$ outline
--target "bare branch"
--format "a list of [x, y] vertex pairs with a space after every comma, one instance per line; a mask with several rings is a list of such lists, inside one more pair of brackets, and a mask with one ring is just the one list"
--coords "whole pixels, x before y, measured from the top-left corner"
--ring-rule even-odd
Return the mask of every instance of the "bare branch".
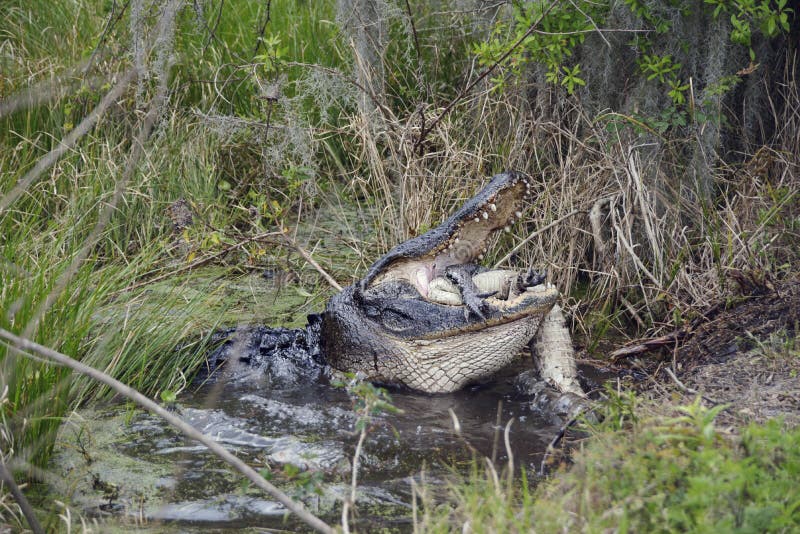
[[293, 248], [310, 264], [321, 274], [332, 287], [338, 291], [342, 291], [342, 286], [314, 260], [312, 256], [304, 249], [290, 236], [288, 231], [284, 231], [283, 236], [287, 244]]
[[301, 503], [297, 502], [266, 480], [257, 472], [214, 440], [199, 431], [136, 390], [120, 382], [103, 372], [88, 366], [66, 355], [0, 328], [0, 336], [10, 348], [18, 348], [14, 352], [25, 357], [31, 356], [27, 351], [36, 353], [51, 361], [94, 379], [134, 402], [149, 412], [159, 416], [189, 438], [198, 441], [220, 458], [230, 465], [254, 484], [282, 504], [302, 521], [319, 532], [330, 533], [335, 532], [332, 528], [305, 508]]
[[23, 193], [35, 182], [39, 179], [42, 173], [56, 163], [63, 154], [74, 147], [79, 140], [91, 130], [100, 118], [111, 105], [119, 99], [128, 86], [138, 74], [136, 69], [131, 69], [123, 75], [119, 82], [111, 89], [97, 106], [72, 130], [47, 154], [37, 161], [33, 168], [25, 174], [9, 193], [0, 199], [0, 214], [4, 211]]
[[256, 43], [253, 52], [253, 57], [257, 54], [263, 42], [263, 40], [268, 23], [271, 21], [271, 0], [267, 0], [266, 5], [266, 10], [265, 17], [258, 31], [258, 35], [256, 37]]
[[441, 120], [478, 84], [490, 74], [504, 61], [534, 32], [541, 22], [560, 2], [560, 0], [555, 0], [528, 29], [517, 41], [512, 44], [506, 52], [491, 65], [487, 68], [472, 82], [465, 87], [444, 109], [429, 125], [421, 130], [418, 138], [415, 143], [415, 149], [420, 148], [426, 137]]
[[280, 232], [266, 232], [247, 238], [225, 248], [209, 256], [198, 259], [178, 269], [170, 269], [166, 272], [157, 275], [150, 279], [146, 277], [160, 272], [162, 270], [157, 270], [143, 275], [144, 280], [133, 283], [113, 294], [115, 296], [165, 279], [194, 269], [207, 264], [214, 260], [226, 255], [236, 249], [240, 248], [249, 243], [262, 240], [270, 237], [280, 235]]
[[13, 497], [19, 506], [29, 525], [34, 534], [44, 534], [44, 530], [39, 522], [34, 510], [16, 483], [11, 473], [8, 469], [3, 458], [0, 457], [0, 480], [7, 486]]

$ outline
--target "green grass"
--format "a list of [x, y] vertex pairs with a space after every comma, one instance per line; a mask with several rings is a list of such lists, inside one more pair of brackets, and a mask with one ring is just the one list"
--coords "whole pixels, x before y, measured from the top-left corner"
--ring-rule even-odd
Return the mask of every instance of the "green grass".
[[[455, 14], [437, 16], [412, 2], [421, 45], [419, 51], [403, 20], [393, 18], [386, 58], [386, 124], [358, 115], [353, 97], [318, 92], [337, 87], [313, 78], [330, 72], [292, 63], [318, 64], [351, 75], [354, 55], [335, 23], [336, 1], [273, 0], [262, 43], [255, 49], [267, 3], [212, 1], [198, 14], [189, 2], [180, 12], [169, 77], [170, 99], [120, 206], [72, 274], [69, 265], [81, 253], [124, 168], [141, 112], [153, 90], [151, 79], [126, 92], [99, 123], [0, 216], [0, 326], [88, 362], [152, 396], [181, 389], [201, 360], [207, 332], [244, 308], [252, 319], [297, 324], [305, 311], [319, 310], [329, 288], [301, 277], [292, 295], [253, 293], [252, 302], [230, 302], [220, 281], [194, 272], [130, 292], [123, 291], [133, 282], [177, 269], [253, 234], [300, 224], [298, 212], [334, 222], [301, 228], [301, 237], [314, 244], [314, 254], [343, 283], [399, 239], [433, 226], [479, 187], [476, 180], [511, 165], [542, 179], [543, 185], [516, 239], [574, 208], [587, 209], [599, 198], [618, 193], [618, 207], [639, 205], [617, 178], [627, 163], [627, 140], [604, 137], [602, 132], [568, 135], [589, 125], [554, 112], [555, 132], [540, 127], [538, 118], [528, 116], [526, 96], [477, 93], [466, 98], [430, 133], [421, 151], [412, 146], [424, 113], [427, 126], [476, 72], [469, 73], [471, 39], [477, 39]], [[607, 422], [576, 457], [575, 466], [533, 492], [520, 480], [476, 466], [463, 483], [453, 487], [449, 505], [426, 504], [424, 526], [432, 531], [450, 531], [468, 521], [474, 531], [585, 530], [790, 530], [798, 526], [797, 500], [788, 483], [797, 477], [797, 433], [774, 423], [746, 428], [739, 441], [723, 439], [713, 426], [713, 414], [695, 411], [666, 422], [644, 418], [633, 397], [615, 397], [608, 405]], [[604, 274], [586, 281], [591, 290], [574, 309], [595, 321], [598, 332], [624, 323], [627, 312], [610, 295], [625, 295], [640, 310], [647, 324], [669, 324], [668, 313], [695, 312], [713, 290], [724, 288], [729, 269], [745, 267], [789, 277], [797, 264], [796, 161], [789, 151], [762, 151], [775, 175], [733, 171], [725, 196], [694, 202], [687, 192], [682, 210], [658, 212], [660, 249], [642, 261], [672, 265], [660, 288], [643, 279], [623, 248], [618, 265], [591, 263], [591, 237], [574, 218], [533, 242], [521, 261], [546, 262], [554, 277], [574, 281], [578, 271]], [[0, 194], [4, 194], [95, 107], [119, 74], [130, 67], [130, 12], [104, 32], [114, 2], [107, 0], [12, 0], [0, 3], [0, 99], [16, 98], [30, 85], [62, 89], [49, 101], [0, 118]], [[45, 465], [62, 415], [77, 403], [104, 397], [108, 391], [58, 368], [14, 355], [0, 344], [0, 382], [10, 385], [8, 402], [1, 407], [13, 441], [0, 444], [25, 466]], [[224, 258], [238, 272], [268, 268], [300, 274], [304, 263], [273, 243], [258, 243]], [[296, 132], [304, 133], [312, 168], [287, 149], [268, 165], [265, 153]], [[177, 237], [164, 210], [181, 197], [193, 208], [196, 223]], [[218, 135], [203, 113], [250, 121], [234, 135]], [[281, 82], [281, 107], [264, 98], [264, 87]], [[774, 353], [796, 355], [796, 344], [776, 343]], [[662, 169], [671, 177], [685, 174], [684, 161]], [[86, 77], [79, 67], [92, 56], [104, 38]], [[634, 210], [629, 218], [641, 230], [644, 219]], [[608, 228], [610, 244], [626, 231]], [[157, 12], [145, 13], [144, 24], [152, 28]], [[260, 136], [255, 133], [269, 118], [272, 129]], [[265, 300], [279, 298], [283, 307], [265, 306]], [[717, 270], [711, 281], [693, 275]], [[644, 238], [631, 247], [648, 251]], [[682, 151], [691, 142], [675, 139]]]
[[697, 403], [677, 408], [675, 417], [645, 417], [638, 409], [628, 410], [628, 417], [638, 413], [637, 420], [619, 427], [619, 402], [631, 408], [628, 397], [607, 408], [606, 423], [594, 428], [592, 437], [583, 443], [573, 456], [574, 465], [560, 470], [534, 491], [529, 490], [524, 472], [510, 483], [501, 475], [499, 484], [490, 470], [474, 468], [470, 474], [449, 488], [445, 502], [437, 504], [430, 498], [420, 514], [420, 530], [427, 532], [452, 532], [468, 522], [473, 532], [760, 532], [793, 532], [800, 528], [800, 495], [795, 484], [800, 475], [800, 428], [789, 429], [778, 420], [748, 425], [737, 438], [722, 434], [714, 427], [714, 418], [720, 407], [707, 411]]
[[[157, 158], [151, 158], [130, 192], [131, 201], [118, 212], [71, 277], [68, 272], [93, 228], [103, 201], [107, 200], [117, 164], [104, 140], [94, 138], [85, 142], [81, 154], [67, 157], [58, 164], [58, 179], [44, 180], [30, 190], [30, 194], [0, 218], [0, 228], [3, 256], [0, 266], [0, 310], [0, 327], [19, 333], [25, 333], [38, 342], [84, 360], [151, 394], [174, 383], [181, 370], [188, 371], [197, 363], [188, 349], [176, 354], [173, 347], [189, 336], [195, 338], [214, 321], [201, 311], [207, 308], [202, 295], [188, 301], [175, 295], [158, 295], [158, 301], [146, 309], [140, 306], [149, 296], [141, 290], [117, 298], [116, 294], [146, 272], [175, 261], [167, 252], [170, 241], [168, 221], [163, 214], [167, 198], [184, 196], [211, 203], [215, 197], [203, 197], [205, 175], [185, 173], [182, 187], [165, 190], [163, 183], [153, 184], [165, 175]], [[74, 380], [63, 370], [9, 354], [5, 346], [0, 347], [4, 378], [10, 386], [9, 420], [18, 422], [16, 449], [37, 465], [46, 461], [58, 419], [79, 392], [84, 397], [97, 389], [81, 380]], [[178, 154], [177, 146], [166, 146], [164, 160], [174, 161], [165, 154]]]
[[558, 526], [572, 530], [599, 531], [610, 528], [625, 532], [789, 532], [800, 528], [800, 497], [795, 482], [800, 475], [800, 428], [788, 429], [777, 419], [761, 425], [753, 424], [743, 429], [739, 438], [723, 437], [714, 426], [713, 419], [719, 407], [707, 411], [698, 403], [678, 408], [681, 415], [673, 418], [645, 420], [624, 431], [599, 434], [576, 456], [574, 467], [543, 488], [532, 513], [544, 531]]
[[[266, 5], [250, 0], [217, 12], [220, 2], [206, 3], [207, 11], [200, 15], [187, 5], [179, 14], [171, 81], [171, 101], [117, 210], [90, 250], [83, 249], [122, 172], [137, 119], [132, 111], [148, 98], [150, 83], [131, 89], [84, 138], [0, 215], [0, 326], [92, 364], [150, 395], [181, 388], [199, 362], [205, 335], [225, 316], [227, 303], [214, 278], [189, 284], [176, 279], [174, 289], [152, 291], [147, 287], [128, 293], [121, 291], [148, 273], [170, 272], [187, 264], [190, 259], [212, 253], [261, 228], [246, 217], [248, 201], [220, 190], [220, 174], [236, 145], [226, 144], [192, 112], [197, 107], [259, 120], [265, 116], [258, 85], [278, 75], [263, 68], [246, 65], [267, 60], [264, 54], [279, 52], [281, 60], [338, 66], [343, 54], [331, 44], [336, 33], [334, 2], [273, 1], [265, 33], [266, 42], [254, 49]], [[50, 101], [0, 117], [0, 194], [9, 191], [33, 165], [92, 110], [111, 86], [110, 77], [126, 68], [130, 39], [130, 10], [104, 34], [113, 4], [102, 0], [34, 1], [2, 4], [0, 99], [15, 99], [30, 86], [62, 88]], [[76, 402], [90, 400], [106, 391], [61, 369], [8, 353], [6, 345], [0, 345], [3, 381], [10, 386], [9, 402], [3, 406], [12, 431], [15, 458], [29, 465], [45, 465], [62, 415]], [[195, 213], [195, 224], [181, 237], [174, 236], [166, 208], [180, 198], [186, 199]], [[255, 258], [247, 248], [226, 259], [234, 263]], [[92, 68], [84, 79], [81, 68], [101, 42]], [[144, 26], [152, 26], [158, 14], [144, 12]], [[70, 265], [81, 253], [87, 256], [72, 273]], [[201, 29], [206, 23], [215, 27], [213, 40]], [[301, 74], [300, 66], [286, 70], [290, 79]], [[217, 74], [223, 82], [216, 87], [206, 82]]]

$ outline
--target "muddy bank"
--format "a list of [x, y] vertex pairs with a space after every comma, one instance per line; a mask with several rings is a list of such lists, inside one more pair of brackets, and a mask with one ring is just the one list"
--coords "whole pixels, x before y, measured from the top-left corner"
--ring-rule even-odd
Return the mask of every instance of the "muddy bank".
[[800, 344], [797, 340], [797, 330], [800, 325], [800, 280], [791, 280], [771, 287], [751, 288], [751, 294], [712, 306], [693, 324], [676, 333], [679, 343], [648, 340], [630, 344], [629, 349], [651, 345], [653, 350], [644, 350], [619, 358], [619, 367], [639, 374], [636, 388], [658, 394], [670, 391], [691, 399], [700, 394], [708, 405], [725, 404], [730, 406], [721, 413], [719, 420], [724, 424], [740, 426], [751, 421], [762, 422], [770, 418], [781, 417], [790, 425], [800, 424]]

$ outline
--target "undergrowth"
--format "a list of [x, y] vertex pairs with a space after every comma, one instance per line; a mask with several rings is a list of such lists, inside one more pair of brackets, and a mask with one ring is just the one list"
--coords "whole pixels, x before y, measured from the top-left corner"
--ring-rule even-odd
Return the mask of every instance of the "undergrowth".
[[[444, 502], [423, 496], [418, 530], [428, 532], [450, 532], [461, 529], [477, 532], [596, 532], [603, 531], [632, 532], [791, 532], [800, 528], [800, 497], [795, 488], [795, 481], [800, 474], [800, 428], [786, 428], [779, 419], [747, 426], [735, 437], [716, 428], [714, 418], [724, 406], [707, 409], [698, 402], [673, 408], [674, 417], [664, 417], [662, 407], [652, 416], [652, 407], [635, 407], [630, 397], [611, 401], [606, 407], [605, 422], [591, 429], [591, 438], [577, 445], [572, 457], [573, 464], [564, 467], [532, 491], [524, 471], [510, 483], [499, 483], [494, 469], [473, 468], [469, 475], [451, 485]], [[629, 414], [626, 423], [619, 426], [620, 409]]]
[[[509, 49], [543, 10], [540, 2], [507, 6], [444, 1], [433, 6], [377, 0], [364, 12], [359, 2], [196, 2], [11, 0], [0, 5], [0, 192], [0, 327], [87, 361], [151, 395], [179, 390], [200, 362], [206, 333], [226, 314], [213, 280], [187, 297], [172, 272], [190, 273], [197, 259], [243, 271], [285, 272], [320, 303], [331, 291], [277, 236], [297, 238], [345, 286], [391, 246], [438, 224], [495, 173], [511, 168], [531, 175], [539, 185], [521, 223], [491, 246], [485, 264], [545, 268], [562, 291], [575, 329], [594, 341], [608, 334], [659, 336], [700, 315], [712, 301], [766, 291], [798, 273], [800, 102], [795, 16], [786, 2], [709, 1], [696, 9], [701, 18], [661, 2], [579, 3], [584, 12], [563, 5], [516, 49]], [[661, 429], [655, 422], [637, 422], [608, 445], [608, 459], [651, 451], [632, 464], [626, 496], [602, 485], [614, 470], [606, 464], [569, 523], [585, 529], [609, 522], [635, 530], [656, 524], [650, 494], [689, 511], [661, 519], [674, 529], [732, 525], [779, 525], [789, 508], [766, 509], [759, 497], [777, 489], [793, 464], [748, 452], [798, 436], [775, 425], [751, 427], [735, 445], [712, 432], [712, 445], [695, 446], [700, 436], [688, 421], [674, 420]], [[106, 392], [60, 369], [19, 358], [0, 344], [2, 383], [10, 388], [3, 410], [7, 439], [2, 448], [29, 476], [46, 463], [53, 434], [66, 410]], [[149, 105], [156, 108], [155, 128], [128, 180], [123, 182]], [[686, 469], [711, 477], [714, 464], [740, 474], [709, 494]], [[528, 496], [494, 485], [491, 499], [521, 502], [537, 521], [550, 521]], [[501, 511], [499, 517], [476, 517], [470, 524], [525, 529], [527, 518]], [[667, 473], [652, 493], [632, 493], [645, 465]], [[123, 87], [95, 124], [83, 123], [133, 68], [138, 70], [136, 81]], [[87, 130], [49, 167], [36, 167], [84, 124]], [[543, 503], [566, 498], [570, 485], [548, 484]], [[174, 293], [150, 291], [148, 281], [164, 276], [176, 285]], [[187, 206], [192, 223], [178, 226], [169, 216], [174, 205]], [[757, 489], [737, 517], [724, 504], [750, 497], [750, 485]], [[591, 484], [578, 473], [596, 466], [578, 460], [574, 483]], [[751, 472], [751, 464], [776, 477], [774, 487]], [[174, 7], [174, 32], [162, 29], [165, 11]], [[714, 21], [717, 31], [694, 31], [699, 20]], [[670, 469], [665, 458], [676, 461], [681, 450], [685, 470]], [[715, 510], [709, 517], [697, 515], [701, 504]], [[506, 51], [511, 64], [495, 64]], [[97, 226], [111, 205], [108, 224]], [[460, 500], [481, 503], [476, 493]], [[617, 26], [600, 33], [597, 23]]]

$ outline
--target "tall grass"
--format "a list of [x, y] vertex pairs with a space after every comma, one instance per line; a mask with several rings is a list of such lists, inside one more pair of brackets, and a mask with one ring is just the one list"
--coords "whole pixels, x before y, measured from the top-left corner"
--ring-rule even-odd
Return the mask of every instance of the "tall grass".
[[[624, 400], [612, 398], [603, 408], [607, 411], [604, 422], [591, 428], [592, 437], [573, 452], [574, 466], [563, 465], [556, 476], [529, 490], [530, 481], [524, 470], [515, 476], [489, 462], [475, 463], [467, 475], [456, 475], [444, 495], [432, 495], [431, 488], [424, 485], [415, 489], [415, 531], [424, 532], [580, 532], [615, 531], [644, 532], [708, 532], [717, 531], [792, 532], [800, 526], [799, 497], [793, 489], [798, 472], [798, 428], [788, 428], [779, 420], [747, 425], [736, 438], [715, 426], [715, 417], [724, 406], [706, 409], [697, 402], [682, 406], [657, 406], [647, 403], [634, 407]], [[620, 426], [620, 408], [626, 413], [626, 423]]]
[[[734, 283], [738, 272], [755, 273], [763, 287], [790, 276], [798, 267], [797, 197], [800, 186], [800, 162], [795, 151], [797, 132], [797, 72], [794, 66], [785, 70], [783, 82], [774, 86], [775, 99], [786, 105], [774, 108], [770, 123], [785, 125], [770, 142], [734, 162], [717, 161], [709, 180], [700, 184], [687, 179], [690, 169], [685, 154], [695, 146], [695, 138], [655, 139], [633, 127], [621, 130], [609, 127], [609, 117], [588, 117], [576, 99], [564, 101], [546, 121], [536, 117], [527, 96], [531, 91], [548, 92], [551, 100], [559, 99], [558, 90], [522, 84], [501, 94], [484, 89], [463, 100], [429, 132], [421, 149], [417, 140], [424, 127], [438, 117], [443, 108], [429, 110], [423, 124], [420, 112], [403, 115], [384, 112], [379, 119], [353, 113], [350, 124], [339, 130], [346, 155], [342, 167], [352, 169], [349, 184], [353, 196], [382, 208], [372, 213], [378, 239], [365, 246], [366, 265], [387, 247], [436, 224], [480, 187], [480, 178], [510, 167], [530, 174], [539, 184], [523, 223], [509, 235], [500, 236], [488, 256], [488, 264], [500, 260], [512, 246], [526, 239], [526, 245], [510, 258], [513, 264], [546, 267], [555, 283], [569, 296], [568, 308], [580, 328], [595, 337], [613, 327], [621, 333], [657, 334], [694, 316], [716, 299], [754, 290]], [[794, 52], [787, 51], [784, 63], [795, 66]], [[537, 231], [555, 221], [561, 222], [545, 231]], [[713, 183], [713, 193], [706, 191], [706, 183]]]
[[[101, 118], [99, 123], [6, 209], [0, 215], [0, 288], [0, 325], [63, 352], [80, 357], [149, 394], [181, 388], [197, 363], [202, 337], [218, 320], [207, 304], [218, 298], [211, 287], [201, 287], [189, 301], [180, 291], [149, 297], [147, 291], [121, 292], [142, 274], [182, 264], [183, 257], [174, 253], [175, 236], [165, 210], [170, 203], [184, 197], [197, 206], [212, 206], [219, 201], [214, 165], [217, 155], [210, 135], [198, 135], [187, 117], [169, 113], [160, 125], [109, 224], [93, 235], [100, 213], [105, 209], [122, 174], [136, 121], [137, 94], [133, 87]], [[103, 33], [110, 3], [96, 2], [4, 3], [4, 82], [2, 95], [6, 103], [20, 99], [24, 103], [1, 119], [0, 190], [5, 193], [94, 106], [110, 86], [101, 80], [126, 67], [125, 61], [109, 60], [110, 51], [123, 45], [126, 31]], [[4, 454], [13, 452], [12, 465], [31, 474], [46, 463], [61, 416], [73, 403], [103, 394], [94, 384], [74, 379], [62, 369], [17, 357], [6, 345], [0, 346], [2, 383], [9, 387], [9, 397], [3, 408], [13, 442], [4, 446]], [[86, 80], [81, 70], [102, 34], [105, 39]], [[25, 99], [41, 90], [42, 100]], [[70, 269], [74, 259], [86, 255], [86, 259]]]
[[[733, 163], [715, 162], [712, 193], [685, 179], [695, 139], [653, 139], [633, 127], [609, 128], [608, 117], [588, 117], [579, 100], [519, 79], [500, 94], [484, 83], [464, 96], [458, 91], [478, 76], [468, 50], [488, 33], [495, 9], [462, 10], [462, 2], [441, 2], [407, 11], [407, 3], [391, 4], [383, 17], [390, 39], [380, 51], [384, 92], [368, 95], [373, 107], [364, 107], [359, 36], [337, 24], [336, 2], [228, 1], [186, 2], [179, 11], [174, 41], [160, 44], [145, 57], [145, 70], [86, 135], [0, 215], [0, 326], [87, 361], [149, 394], [178, 389], [201, 360], [202, 336], [222, 314], [214, 289], [196, 286], [190, 299], [175, 280], [175, 292], [124, 291], [135, 281], [185, 265], [187, 261], [268, 229], [303, 226], [298, 235], [316, 245], [315, 254], [346, 284], [391, 245], [434, 226], [474, 193], [491, 174], [511, 168], [530, 174], [540, 184], [521, 225], [498, 238], [486, 261], [493, 264], [526, 238], [511, 265], [545, 267], [562, 290], [577, 327], [596, 337], [611, 328], [630, 334], [673, 329], [717, 297], [749, 290], [732, 283], [731, 273], [746, 272], [765, 287], [798, 271], [799, 112], [796, 58], [789, 53], [770, 122], [781, 125], [769, 147], [757, 147]], [[155, 37], [162, 2], [147, 2], [131, 21], [133, 4], [95, 0], [7, 2], [0, 5], [2, 62], [0, 122], [0, 194], [5, 195], [41, 158], [81, 122], [136, 59], [131, 42], [150, 43]], [[31, 472], [45, 464], [61, 415], [78, 401], [88, 401], [105, 392], [56, 368], [17, 358], [2, 344], [2, 382], [9, 386], [9, 401], [3, 405], [16, 465]], [[91, 236], [101, 212], [111, 202], [147, 102], [162, 78], [171, 88], [154, 133], [107, 227]], [[245, 249], [229, 261], [254, 266], [289, 264], [284, 253]], [[195, 225], [177, 235], [164, 210], [183, 198], [194, 212]], [[97, 238], [74, 273], [66, 274], [90, 237]], [[536, 101], [554, 103], [546, 119], [536, 114]], [[336, 228], [313, 222], [322, 216], [338, 219]]]
[[[2, 283], [0, 324], [11, 331], [26, 332], [35, 340], [69, 354], [80, 356], [151, 394], [174, 385], [182, 370], [189, 372], [197, 362], [188, 348], [179, 354], [173, 351], [179, 340], [197, 336], [216, 321], [203, 311], [214, 294], [187, 301], [180, 295], [157, 295], [158, 301], [149, 300], [144, 291], [117, 296], [122, 289], [146, 272], [173, 264], [171, 226], [164, 212], [169, 202], [185, 196], [211, 205], [217, 196], [206, 166], [198, 167], [203, 157], [188, 160], [174, 157], [182, 153], [183, 131], [169, 136], [177, 142], [164, 144], [152, 152], [125, 196], [131, 200], [114, 216], [90, 254], [61, 288], [59, 283], [89, 236], [120, 172], [120, 144], [106, 125], [107, 137], [91, 136], [83, 140], [78, 152], [62, 158], [50, 176], [30, 189], [0, 218], [3, 258], [0, 268]], [[3, 366], [3, 382], [11, 386], [8, 408], [14, 415], [16, 446], [34, 464], [44, 463], [58, 419], [79, 392], [83, 398], [97, 390], [87, 383], [72, 379], [60, 369], [15, 358], [4, 345], [0, 350]], [[6, 157], [2, 162], [3, 169], [14, 168]], [[194, 145], [196, 153], [202, 151], [203, 145]], [[55, 296], [50, 307], [43, 303]], [[173, 178], [180, 173], [182, 182]], [[183, 161], [187, 169], [175, 163]]]

